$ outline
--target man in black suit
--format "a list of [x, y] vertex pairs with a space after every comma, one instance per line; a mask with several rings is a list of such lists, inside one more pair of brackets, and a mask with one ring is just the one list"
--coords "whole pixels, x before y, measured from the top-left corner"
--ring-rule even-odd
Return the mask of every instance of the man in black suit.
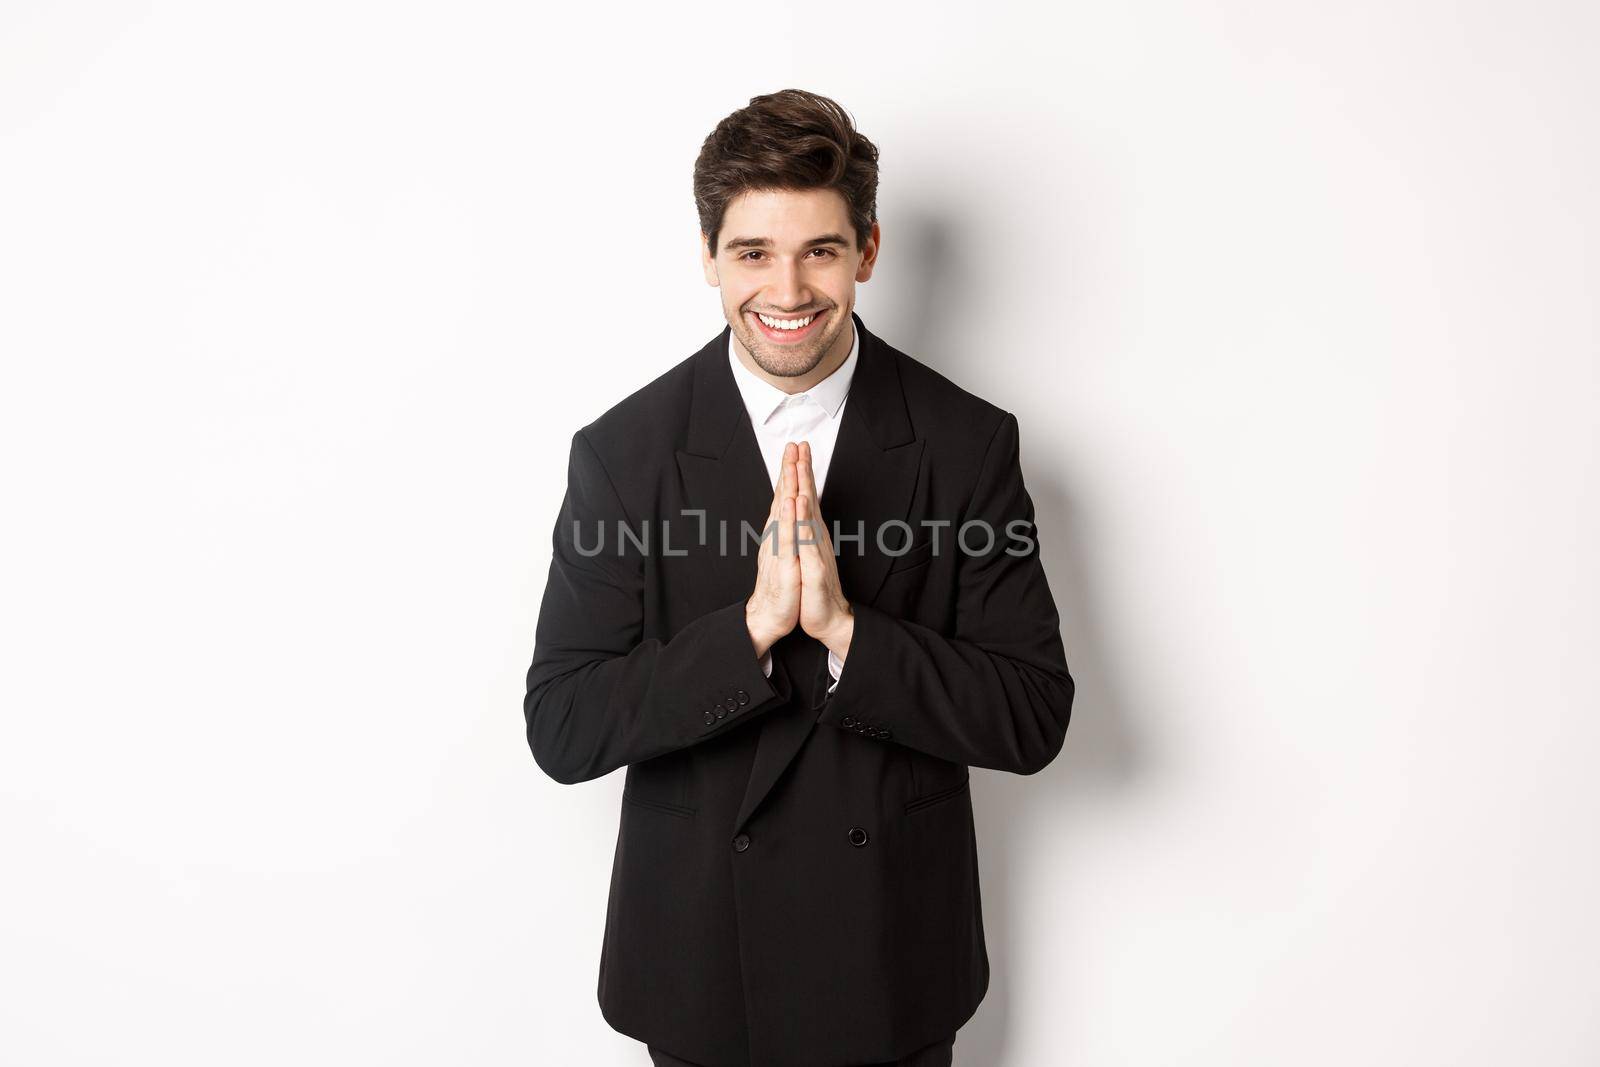
[[1035, 774], [1060, 752], [1074, 694], [1021, 473], [1017, 419], [871, 334], [855, 310], [855, 284], [869, 280], [878, 252], [876, 151], [833, 100], [787, 89], [728, 116], [706, 140], [694, 171], [706, 280], [719, 288], [727, 326], [703, 347], [575, 433], [524, 701], [527, 739], [538, 765], [559, 783], [584, 782], [627, 767], [597, 988], [601, 1012], [613, 1028], [647, 1043], [654, 1063], [698, 1067], [949, 1066], [955, 1037], [989, 987], [968, 768]]

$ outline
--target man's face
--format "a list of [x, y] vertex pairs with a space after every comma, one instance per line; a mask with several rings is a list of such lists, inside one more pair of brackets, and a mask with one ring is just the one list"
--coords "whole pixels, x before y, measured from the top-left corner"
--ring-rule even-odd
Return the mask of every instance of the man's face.
[[851, 340], [849, 325], [855, 302], [855, 284], [870, 279], [877, 252], [879, 232], [876, 222], [864, 248], [858, 250], [844, 197], [833, 189], [787, 190], [751, 190], [733, 199], [726, 207], [714, 258], [706, 246], [706, 234], [701, 234], [702, 264], [708, 284], [719, 287], [724, 314], [737, 341], [761, 369], [776, 377], [798, 377], [812, 370], [830, 356], [847, 354]]

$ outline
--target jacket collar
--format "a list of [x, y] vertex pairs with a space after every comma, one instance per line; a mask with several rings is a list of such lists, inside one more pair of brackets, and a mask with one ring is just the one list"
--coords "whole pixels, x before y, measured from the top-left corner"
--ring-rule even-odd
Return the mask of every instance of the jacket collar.
[[[851, 312], [856, 334], [855, 344], [857, 364], [849, 384], [847, 412], [856, 412], [875, 445], [881, 450], [910, 442], [913, 436], [893, 352], [865, 327], [858, 313]], [[715, 459], [724, 457], [742, 421], [748, 423], [743, 398], [726, 357], [731, 339], [731, 326], [725, 325], [720, 333], [694, 356], [694, 393], [686, 452]]]
[[[790, 394], [758, 376], [739, 360], [731, 332], [727, 329], [727, 352], [731, 371], [753, 425], [760, 426], [770, 419]], [[804, 392], [823, 408], [830, 419], [837, 417], [850, 389], [861, 342], [859, 330], [852, 329], [852, 344], [846, 359], [830, 374]]]

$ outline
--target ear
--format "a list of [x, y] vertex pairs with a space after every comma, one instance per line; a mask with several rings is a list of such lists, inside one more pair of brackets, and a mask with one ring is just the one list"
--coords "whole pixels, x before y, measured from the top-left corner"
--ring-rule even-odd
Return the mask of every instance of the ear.
[[713, 287], [719, 287], [720, 283], [714, 259], [710, 253], [708, 237], [704, 232], [699, 232], [700, 257], [704, 276], [707, 284]]
[[869, 235], [863, 249], [861, 262], [855, 276], [856, 282], [864, 282], [869, 280], [872, 274], [879, 251], [881, 240], [881, 232], [879, 223], [874, 221]]

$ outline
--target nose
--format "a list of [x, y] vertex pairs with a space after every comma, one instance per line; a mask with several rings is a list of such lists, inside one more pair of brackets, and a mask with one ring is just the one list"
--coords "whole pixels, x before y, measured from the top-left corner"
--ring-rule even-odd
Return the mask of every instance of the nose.
[[792, 259], [780, 262], [767, 294], [768, 306], [781, 309], [799, 309], [808, 307], [808, 292], [803, 281], [800, 264]]

